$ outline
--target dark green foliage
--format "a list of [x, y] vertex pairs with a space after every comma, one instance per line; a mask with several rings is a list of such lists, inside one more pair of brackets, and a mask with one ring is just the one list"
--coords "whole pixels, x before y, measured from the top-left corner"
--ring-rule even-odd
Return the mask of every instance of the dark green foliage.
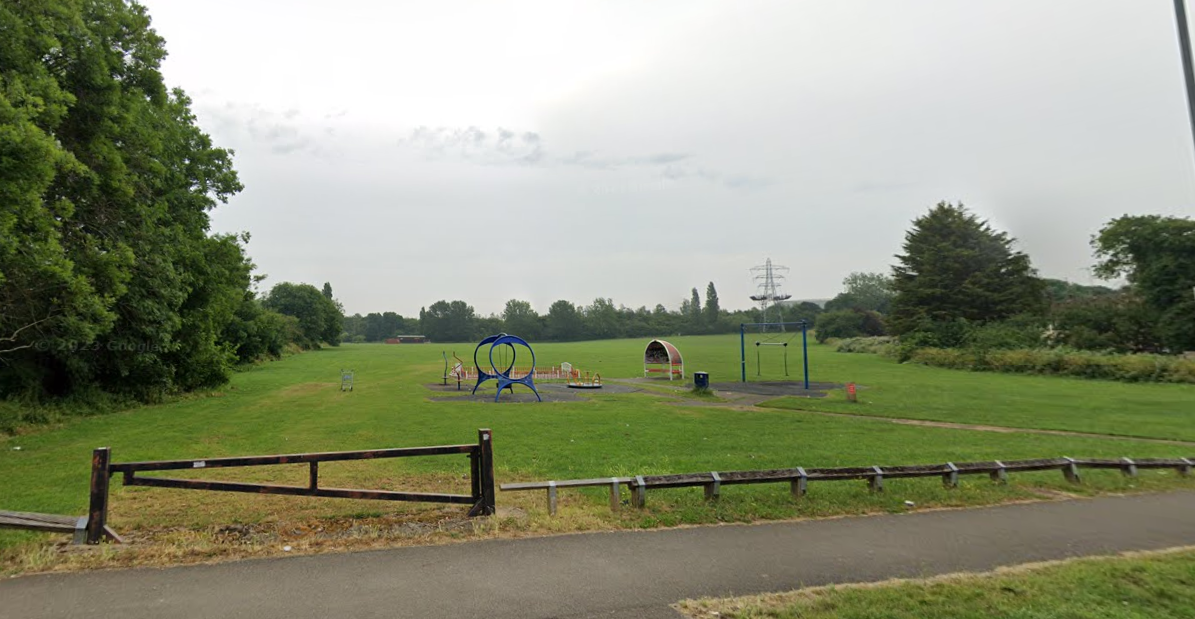
[[1123, 216], [1108, 223], [1092, 241], [1098, 261], [1095, 271], [1097, 275], [1107, 278], [1126, 277], [1135, 291], [1156, 315], [1156, 335], [1171, 353], [1195, 349], [1195, 219], [1154, 216]]
[[1019, 314], [1039, 314], [1044, 311], [1044, 285], [1035, 275], [1027, 255], [1012, 250], [1013, 240], [1002, 232], [998, 232], [962, 207], [943, 202], [915, 221], [906, 236], [903, 255], [897, 256], [899, 264], [893, 267], [895, 296], [893, 300], [890, 327], [894, 333], [904, 334], [923, 329], [928, 324], [961, 320], [979, 323], [1002, 320]]
[[706, 328], [709, 332], [717, 332], [718, 324], [722, 314], [718, 295], [713, 282], [709, 282], [706, 291], [706, 298], [703, 323]]
[[544, 329], [542, 319], [532, 308], [530, 303], [522, 300], [511, 299], [506, 303], [502, 317], [505, 332], [517, 335], [529, 341], [537, 340], [542, 338]]
[[853, 272], [843, 280], [844, 291], [826, 303], [825, 310], [832, 311], [852, 309], [877, 312], [883, 314], [889, 314], [894, 293], [893, 286], [893, 278], [879, 273], [869, 273]]
[[874, 311], [852, 310], [841, 310], [821, 314], [817, 321], [816, 338], [818, 342], [824, 342], [831, 338], [849, 338], [875, 336], [881, 336], [886, 334], [883, 317]]
[[312, 285], [283, 282], [275, 285], [262, 303], [265, 308], [296, 319], [299, 332], [294, 342], [304, 348], [315, 349], [320, 347], [321, 342], [339, 346], [342, 329], [342, 315], [338, 306]]
[[622, 337], [624, 332], [620, 323], [618, 311], [610, 298], [596, 298], [592, 305], [585, 307], [583, 312], [585, 320], [587, 339], [610, 339]]
[[1143, 298], [1130, 291], [1122, 291], [1109, 295], [1075, 299], [1056, 304], [1052, 311], [1051, 319], [1055, 333], [1053, 339], [1055, 343], [1083, 350], [1099, 350], [1125, 353], [1134, 352], [1159, 352], [1164, 348], [1157, 331], [1158, 312], [1147, 305]]
[[964, 336], [963, 347], [978, 351], [1025, 349], [1041, 347], [1047, 343], [1048, 333], [1044, 318], [1031, 316], [1020, 316], [1004, 321], [970, 325]]
[[423, 333], [433, 341], [444, 342], [467, 342], [477, 340], [484, 329], [480, 329], [474, 308], [463, 301], [457, 300], [450, 302], [441, 300], [420, 311], [419, 323]]
[[558, 300], [551, 305], [546, 320], [546, 336], [550, 339], [557, 341], [573, 341], [583, 339], [584, 335], [582, 318], [574, 304], [565, 300]]
[[1043, 279], [1047, 298], [1051, 304], [1111, 295], [1116, 293], [1114, 289], [1103, 286], [1091, 286], [1076, 284], [1061, 280], [1047, 278]]
[[241, 189], [228, 150], [217, 148], [199, 128], [184, 92], [165, 88], [158, 66], [166, 52], [143, 7], [120, 0], [50, 0], [0, 4], [0, 253], [0, 391], [38, 398], [102, 390], [152, 401], [165, 393], [223, 383], [244, 341], [235, 338], [247, 331], [230, 327], [241, 317], [252, 268], [237, 237], [209, 235], [208, 211]]
[[694, 287], [691, 291], [690, 301], [687, 307], [687, 316], [694, 331], [699, 333], [702, 332], [702, 326], [704, 319], [700, 297], [697, 288]]

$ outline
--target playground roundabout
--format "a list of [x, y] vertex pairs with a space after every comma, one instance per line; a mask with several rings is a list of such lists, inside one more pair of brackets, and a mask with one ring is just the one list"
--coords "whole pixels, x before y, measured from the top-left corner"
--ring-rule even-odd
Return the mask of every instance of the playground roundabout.
[[[435, 394], [428, 399], [435, 402], [451, 402], [506, 403], [528, 403], [537, 401], [536, 394], [527, 389], [516, 386], [514, 392], [507, 391], [495, 402], [496, 393], [492, 385], [480, 385], [474, 394], [468, 388], [458, 391], [455, 382], [448, 385], [433, 383], [424, 386]], [[638, 392], [643, 390], [632, 385], [606, 383], [601, 389], [589, 390], [570, 389], [565, 383], [536, 383], [541, 402], [585, 402], [603, 394], [622, 394]]]

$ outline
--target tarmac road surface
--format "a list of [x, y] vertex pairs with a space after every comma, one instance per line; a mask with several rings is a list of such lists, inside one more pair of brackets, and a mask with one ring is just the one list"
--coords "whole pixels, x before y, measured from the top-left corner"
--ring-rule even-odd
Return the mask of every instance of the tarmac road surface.
[[838, 583], [862, 582], [964, 571], [983, 571], [1004, 565], [1132, 550], [1146, 550], [1195, 544], [1195, 491], [1002, 506], [989, 508], [770, 524], [713, 526], [651, 531], [598, 533], [250, 561], [160, 569], [138, 569], [21, 577], [0, 581], [0, 619], [121, 617], [127, 619], [460, 618], [677, 618], [669, 604], [690, 597], [740, 595]]

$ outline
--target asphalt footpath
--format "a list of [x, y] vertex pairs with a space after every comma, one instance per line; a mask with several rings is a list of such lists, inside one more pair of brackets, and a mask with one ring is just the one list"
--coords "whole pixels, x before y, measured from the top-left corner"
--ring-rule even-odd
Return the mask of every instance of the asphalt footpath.
[[918, 577], [962, 571], [981, 571], [1019, 563], [1195, 544], [1195, 491], [1164, 494], [1001, 506], [989, 508], [753, 525], [728, 525], [652, 531], [598, 533], [250, 561], [160, 569], [118, 570], [11, 578], [0, 582], [0, 619], [121, 617], [125, 619], [242, 618], [252, 619], [347, 618], [596, 618], [677, 619], [669, 605], [684, 598], [751, 594], [835, 583], [871, 582], [896, 577]]

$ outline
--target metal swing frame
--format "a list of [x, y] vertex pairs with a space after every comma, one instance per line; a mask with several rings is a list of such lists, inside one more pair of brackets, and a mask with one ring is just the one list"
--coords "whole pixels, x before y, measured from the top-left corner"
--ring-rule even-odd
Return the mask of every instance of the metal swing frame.
[[[797, 326], [801, 328], [803, 372], [804, 389], [809, 390], [809, 369], [807, 336], [808, 321], [803, 320], [795, 322], [749, 323], [740, 323], [740, 350], [741, 372], [741, 382], [747, 382], [747, 369], [745, 339], [746, 327], [780, 327]], [[787, 342], [784, 342], [786, 375], [788, 375], [787, 368]], [[758, 365], [759, 346], [764, 343], [757, 342], [757, 369]]]

